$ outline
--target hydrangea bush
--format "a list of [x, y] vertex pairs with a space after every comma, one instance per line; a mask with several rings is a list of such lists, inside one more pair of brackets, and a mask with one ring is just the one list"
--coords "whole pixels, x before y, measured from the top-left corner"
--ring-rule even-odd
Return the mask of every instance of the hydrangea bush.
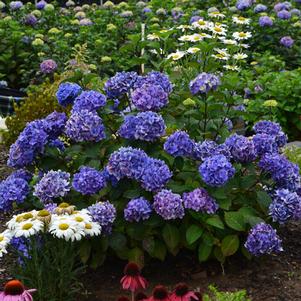
[[[298, 166], [288, 160], [282, 153], [282, 148], [288, 139], [278, 123], [264, 120], [257, 122], [249, 136], [244, 136], [229, 127], [229, 121], [236, 120], [238, 100], [232, 94], [229, 78], [217, 72], [213, 74], [202, 72], [185, 85], [190, 100], [188, 108], [179, 101], [178, 92], [184, 88], [171, 83], [169, 77], [165, 73], [151, 72], [142, 76], [132, 72], [121, 72], [109, 79], [104, 86], [104, 93], [88, 90], [75, 83], [65, 82], [60, 85], [56, 96], [59, 103], [64, 107], [67, 103], [73, 107], [69, 114], [54, 112], [45, 118], [28, 123], [10, 150], [8, 165], [19, 169], [0, 184], [0, 211], [9, 211], [14, 206], [34, 209], [49, 213], [66, 212], [58, 204], [65, 201], [83, 210], [102, 233], [97, 244], [88, 240], [81, 242], [80, 253], [84, 262], [89, 261], [94, 266], [103, 261], [107, 252], [113, 250], [122, 259], [141, 260], [145, 254], [163, 260], [168, 252], [175, 255], [183, 248], [195, 251], [201, 262], [213, 257], [223, 263], [227, 257], [241, 251], [247, 256], [269, 254], [282, 251], [281, 238], [277, 235], [275, 225], [301, 218], [300, 176]], [[50, 225], [50, 233], [66, 239], [80, 240], [81, 233], [72, 228], [66, 236]], [[37, 218], [31, 217], [37, 224], [30, 236], [38, 233], [41, 226]], [[10, 237], [5, 244], [0, 243], [1, 253], [5, 253]], [[15, 219], [16, 229], [23, 228], [22, 220]], [[22, 230], [16, 237], [22, 236]]]

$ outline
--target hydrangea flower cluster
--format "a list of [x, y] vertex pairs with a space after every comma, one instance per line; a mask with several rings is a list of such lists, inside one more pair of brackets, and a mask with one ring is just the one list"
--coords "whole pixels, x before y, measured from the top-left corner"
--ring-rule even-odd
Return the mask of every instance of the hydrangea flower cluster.
[[259, 19], [259, 25], [262, 27], [269, 27], [273, 26], [273, 20], [268, 16], [261, 16]]
[[273, 217], [273, 221], [276, 221], [280, 223], [284, 223], [290, 219], [300, 219], [301, 217], [301, 198], [296, 192], [292, 192], [286, 189], [280, 189], [275, 191], [273, 198], [273, 202], [271, 204], [269, 208], [269, 214]]
[[116, 213], [117, 215], [116, 209], [113, 204], [112, 204], [108, 201], [104, 202], [100, 202], [94, 204], [94, 205], [87, 207], [88, 211], [92, 217], [92, 220], [97, 223], [101, 225], [104, 234], [109, 234], [111, 233], [112, 225], [114, 222], [116, 218]]
[[255, 14], [256, 13], [259, 13], [264, 12], [268, 9], [266, 5], [261, 4], [257, 4], [254, 9]]
[[276, 141], [276, 137], [265, 133], [261, 133], [253, 136], [252, 140], [255, 148], [256, 154], [259, 156], [261, 156], [267, 153], [277, 153], [278, 151], [278, 146]]
[[9, 5], [11, 10], [17, 10], [23, 7], [23, 3], [20, 1], [11, 1]]
[[263, 223], [259, 223], [254, 227], [251, 230], [246, 241], [245, 246], [248, 251], [255, 256], [259, 256], [265, 254], [278, 253], [282, 251], [281, 241], [277, 234], [276, 230], [273, 229], [271, 225]]
[[48, 60], [44, 60], [40, 65], [40, 71], [45, 74], [52, 74], [57, 68], [58, 67], [56, 62], [55, 61], [51, 59], [46, 59]]
[[138, 222], [142, 220], [146, 220], [150, 217], [152, 210], [152, 206], [145, 198], [141, 197], [139, 198], [130, 200], [130, 202], [129, 202], [124, 210], [124, 219], [130, 222], [134, 222], [134, 221]]
[[24, 24], [30, 26], [34, 26], [37, 22], [38, 21], [36, 17], [32, 14], [27, 14], [24, 19]]
[[247, 9], [252, 6], [253, 2], [253, 0], [238, 0], [236, 4], [236, 8], [239, 10], [243, 10]]
[[47, 3], [46, 1], [42, 0], [36, 3], [36, 8], [40, 10], [43, 10]]
[[217, 211], [219, 207], [215, 200], [211, 197], [209, 195], [207, 191], [203, 188], [198, 188], [188, 193], [184, 193], [183, 196], [183, 200], [184, 206], [186, 209], [190, 209], [195, 211], [209, 214], [213, 214]]
[[163, 188], [171, 177], [172, 175], [167, 165], [163, 161], [149, 157], [147, 155], [143, 150], [136, 149], [129, 147], [122, 147], [111, 155], [108, 164], [106, 168], [108, 172], [119, 180], [125, 177], [136, 180], [141, 183], [143, 188], [149, 191], [156, 191]]
[[63, 134], [65, 126], [67, 121], [67, 117], [65, 113], [61, 113], [54, 111], [54, 112], [50, 114], [44, 119], [44, 123], [43, 128], [48, 135], [51, 140], [56, 138]]
[[231, 154], [229, 148], [224, 144], [218, 144], [214, 141], [210, 140], [205, 140], [202, 142], [195, 143], [194, 147], [193, 158], [197, 160], [202, 161], [206, 160], [206, 159], [215, 155], [223, 155], [230, 160], [231, 158]]
[[89, 141], [93, 141], [97, 142], [104, 139], [106, 137], [105, 133], [105, 129], [103, 125], [101, 117], [95, 112], [91, 112], [87, 110], [82, 110], [79, 112], [73, 112], [66, 124], [65, 130], [65, 134], [72, 140], [78, 142]]
[[95, 111], [102, 107], [106, 105], [106, 97], [101, 93], [96, 91], [90, 90], [92, 91], [85, 91], [80, 94], [75, 100], [72, 108], [72, 112], [79, 112], [83, 110], [94, 111]]
[[232, 135], [226, 139], [225, 144], [229, 149], [232, 157], [235, 161], [245, 163], [251, 162], [256, 158], [256, 154], [254, 145], [252, 141], [245, 137], [241, 135], [234, 134]]
[[64, 107], [65, 107], [70, 104], [74, 104], [73, 103], [76, 97], [80, 94], [82, 90], [80, 86], [78, 84], [72, 83], [67, 83], [69, 82], [65, 83], [60, 84], [60, 85], [56, 94], [57, 99], [60, 105]]
[[201, 93], [201, 94], [205, 94], [209, 92], [211, 90], [216, 90], [219, 85], [220, 85], [220, 81], [219, 77], [213, 74], [204, 72], [200, 74], [195, 78], [195, 79], [191, 81], [189, 85], [191, 93], [194, 95]]
[[291, 18], [291, 13], [289, 11], [285, 10], [280, 10], [282, 11], [277, 12], [277, 17], [281, 19], [286, 20]]
[[73, 182], [72, 183], [72, 187], [77, 191], [84, 195], [89, 195], [97, 193], [101, 190], [106, 186], [106, 179], [103, 173], [93, 168], [85, 166], [82, 166], [79, 171], [78, 173], [74, 174]]
[[285, 157], [281, 155], [277, 154], [265, 154], [259, 162], [259, 167], [264, 171], [270, 174], [272, 178], [275, 182], [278, 187], [285, 188], [293, 191], [297, 190], [300, 186], [300, 182], [299, 167], [295, 164], [291, 162]]
[[56, 198], [63, 197], [70, 191], [70, 174], [66, 172], [64, 172], [60, 170], [55, 171], [51, 170], [51, 171], [47, 172], [35, 186], [34, 189], [34, 195], [38, 197], [43, 203], [46, 203], [52, 201]]
[[188, 157], [192, 156], [194, 149], [194, 141], [192, 141], [187, 133], [183, 131], [176, 131], [176, 132], [169, 136], [165, 143], [164, 144], [164, 150], [169, 154], [175, 157], [180, 156]]
[[104, 88], [107, 96], [111, 99], [119, 98], [129, 92], [133, 87], [138, 76], [136, 72], [117, 72], [115, 76], [111, 77], [105, 84]]
[[153, 207], [157, 214], [161, 216], [162, 218], [166, 220], [170, 220], [179, 218], [181, 219], [183, 218], [185, 213], [184, 214], [183, 200], [182, 200], [180, 195], [174, 193], [170, 190], [164, 189], [155, 195], [154, 198]]
[[154, 112], [148, 111], [139, 113], [135, 116], [130, 115], [126, 116], [124, 122], [121, 126], [118, 132], [120, 136], [127, 139], [136, 140], [150, 141], [154, 141], [164, 135], [166, 127], [162, 116]]
[[168, 95], [160, 85], [156, 84], [150, 84], [146, 83], [141, 86], [137, 88], [132, 92], [131, 97], [132, 102], [139, 111], [157, 111], [167, 105], [168, 101]]
[[291, 48], [294, 44], [294, 40], [289, 36], [285, 36], [280, 39], [280, 44], [285, 47], [287, 48]]
[[210, 186], [217, 187], [222, 186], [226, 183], [233, 177], [235, 173], [235, 169], [232, 165], [224, 155], [216, 155], [206, 159], [200, 166], [199, 169], [200, 174], [204, 182]]

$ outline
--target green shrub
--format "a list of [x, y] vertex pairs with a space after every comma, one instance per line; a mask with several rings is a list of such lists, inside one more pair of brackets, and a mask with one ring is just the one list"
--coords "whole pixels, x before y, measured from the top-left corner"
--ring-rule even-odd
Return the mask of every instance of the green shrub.
[[209, 286], [209, 293], [204, 295], [203, 297], [203, 301], [251, 301], [251, 299], [249, 299], [245, 290], [243, 290], [235, 292], [220, 292], [213, 286]]
[[301, 147], [299, 147], [295, 145], [291, 146], [289, 146], [284, 149], [284, 153], [288, 159], [298, 165], [299, 165], [301, 171]]

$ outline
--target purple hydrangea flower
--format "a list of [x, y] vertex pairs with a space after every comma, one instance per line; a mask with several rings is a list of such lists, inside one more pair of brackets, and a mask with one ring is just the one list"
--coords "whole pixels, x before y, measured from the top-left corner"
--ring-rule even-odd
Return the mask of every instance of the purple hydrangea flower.
[[25, 179], [19, 178], [20, 177], [9, 176], [8, 178], [0, 183], [0, 211], [8, 211], [12, 209], [12, 204], [16, 201], [18, 204], [23, 203], [29, 193], [30, 189], [28, 183]]
[[293, 9], [290, 11], [291, 15], [300, 16], [301, 15], [301, 11], [298, 9]]
[[273, 217], [273, 221], [276, 221], [280, 223], [284, 223], [290, 219], [300, 219], [301, 217], [301, 198], [296, 192], [292, 192], [286, 189], [280, 189], [275, 191], [274, 195], [273, 200], [269, 208], [269, 214]]
[[256, 154], [254, 145], [252, 140], [250, 140], [247, 138], [241, 135], [234, 134], [232, 135], [226, 139], [225, 144], [229, 149], [232, 157], [235, 161], [244, 163], [251, 162], [256, 158]]
[[65, 107], [69, 104], [73, 104], [74, 101], [76, 97], [80, 94], [82, 90], [80, 86], [78, 84], [72, 83], [67, 83], [69, 82], [65, 83], [60, 84], [60, 85], [56, 94], [56, 96], [60, 105]]
[[141, 150], [130, 147], [123, 147], [111, 154], [107, 167], [107, 171], [114, 176], [119, 180], [122, 178], [126, 177], [134, 179], [139, 180], [144, 172], [145, 168], [148, 158], [145, 152]]
[[160, 190], [163, 189], [172, 176], [172, 174], [168, 167], [164, 161], [158, 159], [148, 158], [144, 171], [140, 180], [142, 186], [145, 190], [155, 192]]
[[285, 157], [282, 155], [277, 154], [267, 154], [263, 155], [263, 156], [259, 162], [259, 167], [264, 171], [270, 174], [272, 178], [276, 183], [279, 187], [288, 189], [294, 191], [300, 186], [300, 182], [299, 167], [295, 164], [291, 162]]
[[18, 256], [18, 263], [22, 266], [24, 263], [24, 258], [30, 259], [31, 257], [29, 254], [30, 250], [30, 246], [31, 246], [29, 238], [24, 237], [20, 236], [22, 237], [12, 237], [11, 241], [10, 239], [10, 244], [16, 252]]
[[217, 211], [219, 207], [215, 200], [211, 197], [210, 197], [208, 193], [205, 189], [201, 188], [198, 188], [188, 193], [184, 193], [183, 196], [184, 207], [187, 209], [191, 209], [195, 211], [209, 214], [213, 214]]
[[63, 134], [64, 129], [67, 121], [67, 117], [65, 113], [62, 113], [55, 111], [54, 112], [50, 114], [45, 118], [43, 119], [44, 121], [44, 130], [48, 135], [50, 139], [55, 139], [62, 134]]
[[115, 76], [111, 77], [105, 84], [104, 88], [108, 98], [113, 99], [120, 97], [129, 92], [132, 88], [138, 76], [139, 75], [135, 72], [117, 72]]
[[277, 13], [277, 17], [284, 20], [292, 18], [291, 17], [291, 13], [289, 11], [285, 10], [282, 10]]
[[274, 9], [277, 12], [284, 10], [289, 10], [291, 7], [291, 2], [290, 4], [287, 0], [286, 2], [283, 2], [275, 4]]
[[239, 10], [243, 10], [247, 9], [252, 6], [253, 2], [253, 0], [238, 0], [236, 3], [236, 8]]
[[152, 9], [148, 7], [144, 7], [146, 8], [143, 8], [142, 12], [145, 14], [153, 12], [152, 11]]
[[220, 144], [220, 145], [215, 142], [211, 140], [205, 140], [202, 142], [195, 143], [194, 148], [193, 158], [200, 161], [203, 161], [212, 156], [221, 154], [228, 158], [230, 161], [231, 157], [231, 154], [229, 148], [224, 144]]
[[48, 211], [49, 213], [54, 214], [56, 210], [56, 208], [59, 206], [55, 203], [50, 203], [52, 202], [48, 203], [44, 205], [44, 209]]
[[278, 152], [278, 147], [275, 136], [272, 136], [264, 133], [260, 133], [253, 136], [252, 140], [255, 147], [255, 149], [257, 156], [261, 156], [265, 154], [266, 153], [273, 153]]
[[38, 21], [36, 17], [32, 14], [27, 14], [24, 19], [24, 24], [30, 26], [34, 26], [37, 22]]
[[235, 174], [235, 170], [231, 163], [228, 160], [224, 155], [216, 155], [206, 159], [200, 166], [199, 169], [200, 174], [204, 182], [210, 186], [217, 187], [222, 186], [228, 182], [234, 175]]
[[8, 166], [14, 167], [21, 168], [32, 163], [37, 155], [42, 153], [46, 144], [48, 140], [48, 136], [44, 129], [44, 122], [40, 120], [36, 120], [27, 124], [25, 128], [21, 133], [15, 143], [11, 145], [9, 153]]
[[99, 223], [102, 227], [102, 231], [104, 234], [108, 234], [111, 232], [112, 224], [114, 223], [117, 214], [116, 209], [113, 204], [112, 204], [108, 201], [104, 202], [99, 202], [87, 208], [89, 212], [92, 217], [93, 221]]
[[20, 178], [28, 182], [29, 181], [31, 180], [33, 176], [31, 172], [30, 172], [25, 169], [21, 169], [17, 170], [11, 173], [8, 178]]
[[180, 218], [181, 219], [183, 218], [185, 214], [183, 204], [183, 202], [180, 195], [176, 194], [169, 190], [164, 189], [155, 195], [154, 198], [153, 207], [157, 214], [161, 216], [164, 220], [168, 220]]
[[79, 171], [78, 173], [74, 174], [72, 185], [74, 189], [84, 195], [89, 195], [97, 193], [101, 190], [106, 186], [106, 181], [105, 177], [102, 172], [99, 171], [93, 168], [85, 166], [82, 166]]
[[134, 221], [138, 222], [142, 220], [147, 220], [151, 216], [152, 210], [152, 206], [145, 198], [141, 197], [139, 198], [130, 200], [125, 209], [124, 210], [124, 219], [130, 222], [134, 222]]
[[259, 223], [251, 229], [245, 244], [246, 249], [253, 255], [258, 256], [265, 254], [278, 253], [282, 251], [281, 241], [275, 230], [268, 224], [263, 223]]
[[70, 174], [66, 172], [64, 172], [60, 170], [54, 171], [52, 170], [43, 175], [43, 176], [39, 182], [35, 185], [34, 190], [34, 195], [38, 197], [42, 202], [46, 203], [56, 198], [63, 197], [70, 191]]
[[147, 73], [147, 76], [138, 76], [136, 81], [134, 85], [134, 89], [139, 88], [144, 84], [152, 84], [161, 86], [165, 92], [169, 94], [172, 92], [173, 88], [173, 86], [169, 79], [168, 75], [165, 74], [160, 72], [154, 71]]
[[294, 40], [289, 36], [285, 36], [280, 39], [280, 44], [287, 48], [291, 48], [293, 46], [294, 42]]
[[80, 94], [75, 100], [73, 105], [72, 112], [78, 112], [82, 110], [94, 111], [106, 105], [106, 97], [101, 93], [96, 91], [90, 90], [92, 91], [85, 91]]
[[36, 3], [36, 8], [39, 10], [43, 10], [47, 3], [46, 1], [42, 0]]
[[20, 1], [11, 1], [9, 5], [11, 10], [17, 10], [23, 7], [23, 3]]
[[192, 24], [202, 19], [200, 16], [192, 16], [189, 22], [191, 24]]
[[88, 26], [93, 25], [93, 22], [88, 18], [84, 18], [80, 20], [79, 23], [80, 26]]
[[192, 141], [187, 133], [183, 131], [176, 131], [176, 132], [169, 136], [165, 143], [164, 144], [164, 150], [169, 154], [175, 157], [180, 156], [185, 156], [189, 157], [192, 156], [194, 148], [194, 142]]
[[200, 74], [199, 74], [195, 79], [191, 81], [189, 85], [191, 93], [194, 95], [198, 94], [199, 93], [207, 93], [211, 90], [216, 90], [219, 85], [220, 85], [220, 81], [219, 77], [213, 74], [204, 72]]
[[59, 139], [53, 139], [55, 140], [51, 140], [48, 145], [53, 148], [57, 148], [60, 151], [64, 151], [65, 149], [65, 145], [63, 141]]
[[259, 13], [264, 12], [268, 9], [266, 5], [261, 4], [257, 4], [254, 9], [255, 14], [256, 13]]
[[121, 126], [118, 132], [123, 138], [136, 140], [149, 141], [154, 141], [164, 135], [166, 127], [162, 116], [154, 112], [148, 111], [139, 113], [135, 116], [126, 116], [124, 122]]
[[273, 20], [268, 16], [261, 16], [259, 19], [259, 25], [262, 27], [268, 27], [273, 26]]
[[89, 141], [93, 141], [97, 142], [104, 139], [106, 137], [105, 133], [105, 129], [101, 117], [95, 112], [91, 112], [87, 110], [82, 110], [79, 112], [73, 112], [66, 124], [65, 132], [68, 137], [74, 141], [78, 142]]
[[145, 83], [140, 87], [136, 89], [132, 92], [131, 98], [132, 102], [139, 111], [148, 111], [150, 110], [157, 111], [167, 105], [168, 101], [168, 95], [160, 85], [155, 84], [151, 84]]
[[57, 64], [54, 60], [50, 59], [46, 59], [48, 60], [44, 60], [40, 65], [40, 71], [45, 74], [52, 74], [57, 68]]

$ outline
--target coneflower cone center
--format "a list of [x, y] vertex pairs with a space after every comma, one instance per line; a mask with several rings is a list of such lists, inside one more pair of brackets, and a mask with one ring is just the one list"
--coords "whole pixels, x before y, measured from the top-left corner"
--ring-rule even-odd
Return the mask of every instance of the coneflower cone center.
[[139, 266], [135, 263], [128, 263], [125, 268], [124, 273], [125, 275], [130, 276], [139, 276], [140, 274], [140, 270]]
[[158, 287], [154, 289], [153, 295], [155, 299], [162, 300], [166, 299], [168, 296], [168, 290], [167, 292], [166, 288], [162, 287]]
[[24, 291], [24, 287], [22, 283], [20, 281], [16, 280], [11, 280], [13, 281], [10, 281], [5, 285], [4, 290], [5, 294], [10, 295], [21, 295]]
[[175, 291], [176, 295], [181, 297], [186, 295], [188, 292], [188, 286], [185, 284], [178, 284], [175, 289]]

